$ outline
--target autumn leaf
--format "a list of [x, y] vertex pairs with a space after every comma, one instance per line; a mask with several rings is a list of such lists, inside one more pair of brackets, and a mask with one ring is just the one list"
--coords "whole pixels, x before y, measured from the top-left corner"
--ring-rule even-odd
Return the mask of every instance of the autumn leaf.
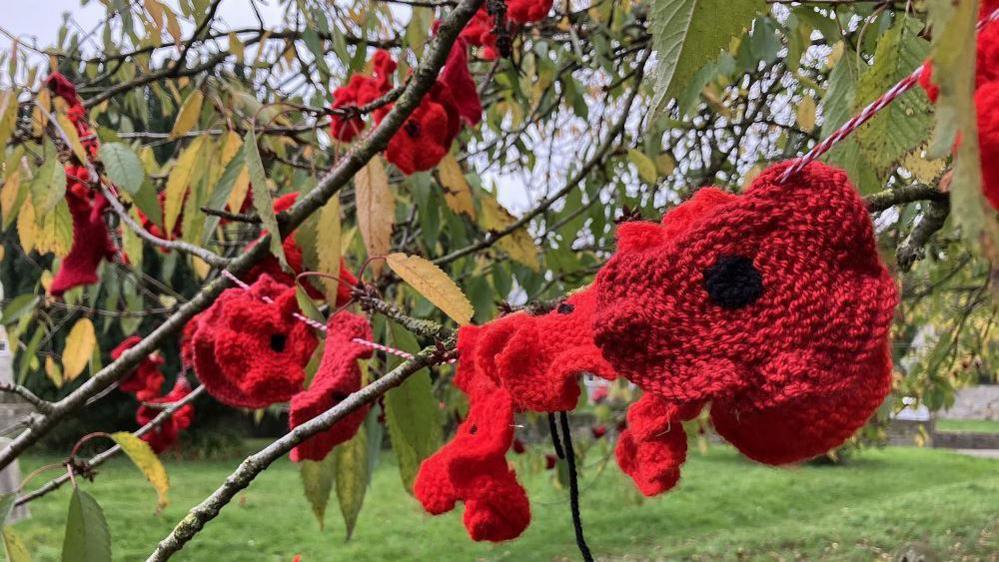
[[184, 203], [185, 197], [191, 185], [197, 178], [201, 171], [196, 166], [199, 154], [204, 147], [206, 137], [201, 136], [194, 139], [189, 146], [182, 151], [168, 177], [165, 190], [164, 211], [164, 227], [168, 237], [173, 231]]
[[325, 524], [325, 514], [332, 489], [336, 468], [336, 454], [329, 454], [321, 461], [304, 460], [300, 462], [300, 474], [303, 486], [303, 491], [322, 530]]
[[816, 113], [817, 109], [815, 99], [810, 96], [804, 96], [797, 108], [797, 112], [796, 116], [798, 125], [801, 130], [806, 132], [810, 132], [815, 128], [816, 122]]
[[94, 326], [89, 318], [80, 318], [73, 326], [67, 336], [65, 346], [62, 353], [62, 361], [64, 369], [64, 379], [68, 382], [73, 380], [82, 373], [88, 363], [97, 343]]
[[[394, 225], [395, 201], [388, 184], [388, 177], [381, 159], [377, 157], [370, 160], [368, 164], [357, 173], [354, 179], [355, 189], [357, 223], [369, 257], [383, 256], [391, 250], [391, 238]], [[372, 262], [372, 268], [376, 277], [380, 272], [381, 262]]]
[[[538, 259], [539, 251], [525, 225], [498, 240], [496, 244], [514, 260], [536, 271], [540, 271], [540, 263]], [[503, 231], [517, 222], [516, 218], [512, 215], [492, 196], [481, 197], [482, 213], [479, 219], [484, 229], [496, 232]]]
[[161, 462], [147, 442], [128, 432], [115, 432], [110, 437], [116, 442], [151, 484], [157, 493], [157, 511], [161, 510], [169, 504], [167, 495], [170, 486], [168, 476]]
[[392, 253], [387, 256], [386, 260], [390, 268], [401, 278], [429, 301], [460, 325], [465, 325], [469, 324], [474, 313], [473, 307], [462, 291], [446, 273], [434, 264], [419, 256], [408, 256], [402, 253]]
[[[76, 127], [66, 114], [64, 110], [60, 109], [55, 117], [61, 131], [65, 134], [65, 139], [68, 143], [71, 150], [79, 162], [84, 163], [88, 161], [87, 153], [82, 144]], [[60, 102], [62, 98], [57, 98]]]
[[334, 195], [320, 210], [316, 228], [315, 248], [320, 272], [336, 277], [332, 279], [323, 278], [322, 282], [325, 288], [325, 294], [328, 304], [336, 303], [339, 281], [341, 254], [341, 234], [340, 203], [338, 195]]
[[640, 178], [647, 183], [651, 185], [655, 185], [658, 179], [658, 171], [654, 162], [649, 157], [639, 150], [633, 148], [628, 150], [628, 158], [636, 167]]
[[473, 219], [475, 218], [475, 211], [471, 189], [457, 160], [449, 152], [438, 165], [437, 169], [441, 185], [444, 189], [445, 201], [449, 208], [456, 213], [462, 213]]
[[192, 130], [197, 123], [199, 118], [204, 97], [203, 93], [199, 90], [194, 90], [184, 102], [179, 110], [178, 115], [170, 134], [170, 139], [175, 139]]

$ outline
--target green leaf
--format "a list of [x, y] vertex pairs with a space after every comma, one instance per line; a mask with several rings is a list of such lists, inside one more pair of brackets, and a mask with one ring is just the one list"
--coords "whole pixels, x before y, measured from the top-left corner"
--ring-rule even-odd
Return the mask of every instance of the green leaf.
[[2, 536], [6, 555], [7, 562], [31, 562], [31, 555], [19, 534], [11, 527], [5, 527], [2, 532]]
[[647, 156], [639, 150], [633, 148], [628, 150], [628, 158], [636, 166], [640, 178], [648, 184], [655, 185], [658, 178], [658, 174], [654, 162]]
[[26, 313], [31, 312], [41, 297], [28, 293], [12, 298], [3, 309], [0, 318], [3, 325], [8, 325], [12, 324], [21, 318]]
[[248, 167], [252, 189], [254, 207], [264, 226], [272, 235], [270, 239], [270, 250], [278, 259], [282, 266], [287, 267], [286, 260], [283, 249], [277, 221], [273, 208], [273, 203], [270, 191], [268, 187], [266, 174], [258, 149], [255, 131], [251, 128], [244, 137], [243, 156]]
[[336, 455], [328, 455], [321, 461], [304, 460], [300, 462], [300, 473], [304, 493], [320, 526], [320, 529], [324, 529], [324, 519], [332, 488], [336, 469]]
[[111, 562], [111, 542], [110, 531], [101, 508], [94, 498], [79, 488], [75, 488], [70, 503], [62, 554], [62, 562]]
[[[207, 207], [213, 209], [222, 209], [228, 200], [237, 180], [242, 173], [245, 166], [245, 161], [241, 150], [230, 160], [208, 199], [206, 203]], [[213, 234], [220, 221], [220, 217], [213, 215], [206, 216], [203, 243], [207, 243]]]
[[[930, 132], [931, 120], [928, 100], [921, 88], [915, 88], [887, 106], [856, 132], [856, 138], [866, 159], [875, 169], [879, 176], [883, 176], [905, 156], [925, 143]], [[874, 64], [859, 77], [853, 108], [855, 113], [879, 97], [887, 90], [922, 64], [929, 52], [929, 44], [918, 35], [923, 25], [913, 18], [902, 17], [880, 40], [874, 55]]]
[[117, 443], [156, 490], [158, 498], [157, 505], [158, 510], [165, 508], [169, 503], [167, 496], [169, 489], [169, 478], [162, 464], [147, 442], [128, 432], [115, 432], [110, 437]]
[[750, 26], [754, 17], [765, 10], [765, 3], [761, 0], [739, 0], [735, 2], [728, 0], [654, 0], [651, 12], [651, 29], [658, 62], [655, 74], [653, 109], [657, 113], [663, 109], [666, 101], [682, 93], [697, 71], [707, 63], [715, 59], [731, 40]]
[[[384, 397], [385, 418], [393, 450], [397, 458], [401, 477], [405, 488], [411, 493], [414, 479], [422, 461], [438, 449], [442, 440], [441, 424], [436, 400], [433, 395], [431, 382], [428, 370], [422, 369], [400, 385], [386, 393]], [[421, 349], [413, 335], [400, 325], [390, 322], [391, 341], [395, 347], [415, 354]], [[400, 358], [391, 358], [390, 363], [393, 367], [402, 361]]]
[[358, 431], [352, 439], [338, 446], [334, 451], [336, 468], [335, 483], [340, 509], [346, 525], [346, 537], [348, 541], [354, 530], [358, 516], [362, 507], [369, 478], [367, 453], [366, 432]]
[[41, 221], [43, 216], [53, 210], [64, 197], [67, 183], [65, 171], [63, 167], [56, 158], [49, 158], [37, 169], [30, 186], [31, 200], [37, 220]]
[[110, 178], [114, 184], [122, 188], [131, 195], [137, 193], [142, 186], [145, 176], [145, 170], [139, 157], [127, 146], [121, 143], [108, 143], [101, 145], [99, 155]]
[[7, 520], [13, 508], [17, 497], [17, 493], [4, 493], [0, 495], [0, 527], [5, 526]]
[[187, 194], [192, 185], [205, 171], [197, 165], [201, 153], [209, 139], [204, 136], [198, 136], [180, 154], [169, 175], [165, 189], [165, 197], [163, 205], [164, 225], [164, 230], [168, 235], [173, 233], [177, 221], [185, 202]]
[[15, 129], [18, 107], [18, 101], [16, 92], [12, 91], [0, 92], [0, 149], [5, 149], [8, 141]]

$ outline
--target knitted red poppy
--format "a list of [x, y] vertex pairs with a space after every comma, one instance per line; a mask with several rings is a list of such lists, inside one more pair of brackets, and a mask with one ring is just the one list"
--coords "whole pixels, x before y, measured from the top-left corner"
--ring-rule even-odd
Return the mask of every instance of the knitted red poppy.
[[[999, 210], [999, 162], [996, 158], [999, 153], [999, 113], [995, 109], [999, 100], [999, 40], [999, 21], [988, 24], [978, 33], [977, 42], [976, 77], [975, 103], [977, 111], [979, 140], [983, 193], [993, 208]], [[933, 82], [933, 64], [926, 64], [920, 76], [919, 82], [931, 100], [935, 102], [939, 95], [939, 87]], [[981, 17], [986, 17], [999, 7], [999, 2], [984, 2], [981, 8]]]
[[73, 222], [73, 241], [69, 252], [62, 260], [48, 292], [54, 296], [60, 296], [76, 286], [92, 284], [98, 281], [97, 269], [103, 259], [111, 259], [117, 251], [110, 237], [103, 213], [108, 204], [107, 200], [99, 193], [95, 193], [79, 178], [86, 178], [88, 173], [85, 167], [68, 165], [66, 169], [68, 182], [65, 196]]
[[[304, 368], [316, 347], [317, 341], [310, 327], [292, 316], [298, 309], [294, 288], [277, 282], [267, 275], [263, 275], [247, 290], [236, 288], [227, 290], [200, 316], [193, 340], [193, 353], [196, 373], [209, 394], [225, 404], [236, 407], [259, 408], [288, 400], [301, 389], [305, 377]], [[266, 303], [264, 297], [272, 298], [274, 303]]]
[[[60, 296], [70, 289], [82, 285], [92, 284], [98, 282], [97, 269], [104, 258], [110, 259], [117, 253], [103, 218], [103, 213], [108, 204], [103, 195], [89, 188], [90, 172], [74, 155], [65, 167], [67, 182], [65, 197], [73, 220], [73, 240], [69, 253], [62, 261], [49, 290], [53, 296]], [[73, 84], [60, 73], [52, 73], [46, 80], [46, 85], [56, 97], [63, 99], [68, 106], [67, 115], [74, 126], [86, 152], [92, 157], [96, 157], [98, 148], [97, 138], [86, 119], [85, 110]]]
[[[331, 107], [335, 109], [354, 108], [370, 103], [389, 92], [391, 88], [391, 78], [397, 67], [396, 63], [385, 50], [377, 50], [372, 60], [373, 77], [359, 74], [353, 75], [347, 85], [336, 89], [333, 93], [334, 100]], [[341, 115], [333, 114], [331, 118], [331, 134], [334, 138], [349, 143], [365, 126], [360, 115]]]
[[460, 38], [452, 48], [439, 78], [439, 82], [447, 89], [463, 122], [471, 127], [477, 125], [481, 120], [483, 110], [476, 86], [469, 70], [466, 42]]
[[[322, 360], [308, 389], [295, 395], [291, 401], [289, 424], [292, 429], [312, 419], [333, 407], [349, 395], [361, 388], [362, 381], [358, 360], [371, 358], [372, 348], [352, 342], [355, 337], [369, 341], [373, 338], [371, 328], [366, 317], [341, 310], [330, 318], [327, 325], [327, 336]], [[310, 460], [322, 460], [336, 446], [352, 438], [358, 430], [370, 409], [370, 404], [357, 409], [328, 429], [311, 437], [294, 448], [291, 453], [291, 461]]]
[[497, 59], [499, 55], [496, 43], [497, 39], [494, 33], [495, 24], [493, 17], [489, 15], [484, 7], [477, 12], [462, 31], [459, 37], [467, 42], [468, 45], [483, 48], [478, 55], [484, 60], [491, 61]]
[[414, 494], [428, 512], [438, 514], [453, 509], [456, 500], [465, 502], [465, 526], [473, 540], [499, 541], [517, 537], [529, 523], [530, 513], [526, 495], [516, 480], [515, 472], [506, 465], [505, 454], [512, 444], [513, 410], [548, 411], [570, 410], [576, 406], [580, 392], [577, 377], [586, 371], [611, 380], [616, 375], [594, 344], [591, 321], [596, 303], [596, 292], [590, 288], [574, 294], [549, 313], [535, 316], [524, 312], [509, 315], [482, 327], [466, 326], [458, 331], [459, 366], [454, 384], [469, 396], [469, 414], [454, 439], [422, 464], [414, 488]]
[[[165, 361], [159, 354], [151, 354], [143, 358], [135, 369], [120, 382], [118, 388], [123, 392], [135, 394], [137, 401], [149, 401], [160, 396], [164, 379], [163, 373], [159, 372]], [[138, 336], [129, 336], [111, 351], [112, 360], [117, 360], [124, 352], [138, 344], [143, 339]]]
[[[188, 428], [193, 421], [194, 409], [193, 404], [187, 404], [177, 410], [167, 419], [156, 428], [144, 434], [141, 438], [149, 443], [153, 451], [158, 454], [169, 448], [177, 441], [180, 431]], [[191, 392], [190, 386], [185, 378], [181, 376], [177, 380], [172, 390], [167, 394], [161, 397], [144, 400], [144, 402], [159, 404], [170, 404], [181, 400]], [[139, 407], [136, 413], [136, 421], [141, 426], [147, 424], [160, 414], [161, 410], [143, 405]]]
[[540, 21], [546, 18], [553, 4], [553, 0], [507, 0], [507, 18], [512, 22], [521, 24]]
[[[663, 218], [663, 223], [626, 223], [619, 228], [619, 250], [596, 278], [600, 299], [594, 324], [597, 345], [619, 373], [665, 404], [637, 406], [629, 416], [630, 436], [622, 436], [618, 457], [627, 472], [633, 460], [670, 450], [679, 468], [682, 432], [665, 436], [654, 428], [664, 418], [676, 422], [694, 416], [702, 403], [711, 402], [711, 417], [718, 432], [747, 456], [771, 464], [794, 462], [818, 455], [842, 443], [871, 416], [890, 389], [889, 329], [897, 299], [896, 287], [877, 253], [873, 229], [864, 204], [844, 172], [814, 162], [783, 184], [778, 179], [788, 164], [775, 165], [763, 173], [741, 197], [707, 188]], [[644, 493], [666, 490], [672, 477], [664, 473], [635, 478]], [[658, 453], [642, 451], [646, 444]]]
[[390, 140], [385, 154], [388, 161], [396, 165], [402, 173], [408, 175], [418, 171], [430, 170], [438, 164], [448, 152], [452, 143], [460, 129], [460, 118], [459, 109], [449, 91], [438, 81], [417, 107], [399, 130]]

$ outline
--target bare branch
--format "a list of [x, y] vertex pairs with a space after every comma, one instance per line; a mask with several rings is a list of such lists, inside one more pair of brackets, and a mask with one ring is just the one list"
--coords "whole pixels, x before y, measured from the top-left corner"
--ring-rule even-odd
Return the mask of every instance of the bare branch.
[[330, 428], [337, 422], [364, 405], [374, 402], [377, 398], [421, 369], [445, 360], [432, 345], [424, 349], [412, 359], [404, 362], [382, 377], [347, 397], [334, 407], [296, 428], [258, 452], [246, 458], [209, 497], [193, 508], [177, 525], [170, 534], [159, 543], [155, 551], [148, 557], [147, 562], [161, 562], [167, 560], [200, 532], [208, 522], [215, 518], [240, 490], [247, 488], [254, 478], [297, 445], [313, 435]]
[[909, 271], [915, 261], [925, 258], [925, 247], [931, 236], [942, 228], [950, 212], [950, 204], [948, 198], [941, 201], [932, 200], [922, 216], [912, 229], [907, 239], [896, 251], [896, 257], [899, 267], [903, 271]]
[[32, 405], [38, 411], [44, 414], [51, 412], [52, 408], [52, 403], [42, 399], [36, 395], [27, 388], [21, 385], [10, 383], [0, 383], [0, 392], [5, 392], [15, 394], [19, 396]]
[[948, 200], [949, 194], [934, 187], [923, 184], [915, 184], [910, 186], [882, 191], [865, 197], [865, 201], [870, 212], [880, 212], [897, 205], [925, 200], [939, 202], [944, 202]]

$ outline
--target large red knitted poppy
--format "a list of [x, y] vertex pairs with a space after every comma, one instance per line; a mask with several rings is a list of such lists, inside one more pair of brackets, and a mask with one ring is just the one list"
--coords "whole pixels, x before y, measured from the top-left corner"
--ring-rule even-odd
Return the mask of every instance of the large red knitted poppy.
[[[877, 253], [873, 230], [865, 205], [843, 172], [815, 162], [783, 184], [778, 179], [788, 164], [775, 165], [763, 173], [741, 197], [701, 189], [692, 201], [665, 215], [662, 224], [628, 222], [619, 228], [619, 250], [597, 276], [600, 299], [594, 324], [597, 344], [619, 373], [677, 410], [676, 420], [683, 420], [710, 400], [712, 419], [718, 432], [746, 455], [761, 462], [780, 464], [806, 459], [836, 447], [867, 421], [890, 389], [889, 329], [897, 299], [896, 287]], [[637, 433], [621, 442], [641, 450], [643, 440]]]
[[453, 141], [460, 130], [460, 118], [459, 109], [447, 88], [439, 80], [432, 88], [402, 126], [390, 140], [385, 154], [388, 161], [396, 165], [402, 173], [408, 175], [418, 171], [430, 170], [438, 164], [448, 152]]
[[521, 24], [540, 21], [546, 18], [553, 4], [553, 0], [507, 0], [507, 16], [510, 21]]
[[[519, 488], [502, 465], [514, 409], [545, 411], [572, 409], [579, 395], [574, 377], [586, 371], [608, 378], [623, 375], [646, 393], [628, 412], [628, 429], [621, 434], [616, 452], [620, 466], [646, 495], [661, 493], [676, 484], [687, 447], [681, 422], [695, 417], [705, 404], [711, 403], [711, 416], [719, 433], [750, 458], [775, 465], [805, 459], [839, 445], [867, 420], [889, 391], [891, 364], [887, 351], [888, 332], [897, 298], [896, 288], [877, 254], [873, 230], [865, 205], [842, 171], [814, 162], [782, 185], [778, 180], [788, 163], [766, 170], [741, 197], [707, 187], [656, 223], [632, 222], [620, 226], [618, 252], [599, 273], [593, 287], [570, 297], [563, 306], [543, 316], [512, 315], [478, 328], [463, 328], [459, 333], [460, 362], [455, 384], [469, 395], [470, 414], [455, 439], [422, 464], [415, 495], [430, 513], [448, 511], [458, 500], [466, 502], [466, 525], [474, 539], [499, 540], [516, 536], [527, 522]], [[469, 523], [468, 508], [481, 498], [489, 507], [485, 532]], [[502, 488], [511, 501], [493, 505], [492, 487]]]
[[[196, 373], [209, 394], [225, 404], [236, 407], [259, 408], [288, 400], [301, 390], [305, 375], [304, 370], [317, 344], [311, 328], [291, 315], [298, 310], [294, 288], [277, 282], [267, 275], [263, 275], [247, 290], [236, 288], [226, 290], [199, 318], [193, 340], [193, 353]], [[273, 304], [264, 302], [264, 296], [274, 300]]]
[[[372, 339], [371, 327], [365, 317], [341, 310], [330, 318], [327, 325], [327, 336], [322, 360], [308, 389], [292, 397], [289, 419], [290, 428], [293, 429], [330, 409], [352, 393], [360, 389], [362, 382], [358, 360], [372, 357], [372, 348], [352, 342], [356, 337], [367, 341]], [[322, 460], [336, 446], [352, 438], [360, 427], [370, 409], [369, 404], [355, 410], [328, 429], [311, 437], [294, 448], [291, 453], [291, 459], [296, 462], [303, 460]]]
[[[159, 354], [151, 354], [143, 358], [135, 369], [120, 382], [118, 387], [122, 392], [133, 393], [140, 402], [152, 400], [160, 396], [165, 376], [159, 371], [165, 361]], [[138, 336], [129, 336], [111, 351], [112, 360], [117, 360], [124, 352], [138, 344], [143, 339]]]
[[495, 23], [493, 17], [489, 15], [484, 7], [479, 9], [460, 34], [460, 38], [466, 41], [468, 45], [483, 48], [478, 55], [484, 60], [491, 61], [497, 59], [499, 55], [497, 47], [497, 39], [494, 33]]
[[[177, 441], [180, 431], [188, 428], [193, 421], [194, 409], [193, 404], [187, 404], [177, 410], [167, 419], [156, 428], [144, 434], [141, 438], [148, 442], [153, 451], [158, 454], [169, 448]], [[181, 400], [191, 392], [190, 386], [185, 378], [181, 376], [177, 380], [172, 390], [167, 394], [163, 396], [143, 401], [155, 404], [170, 404]], [[136, 421], [141, 426], [147, 424], [160, 414], [161, 410], [144, 405], [139, 407], [136, 413]]]

